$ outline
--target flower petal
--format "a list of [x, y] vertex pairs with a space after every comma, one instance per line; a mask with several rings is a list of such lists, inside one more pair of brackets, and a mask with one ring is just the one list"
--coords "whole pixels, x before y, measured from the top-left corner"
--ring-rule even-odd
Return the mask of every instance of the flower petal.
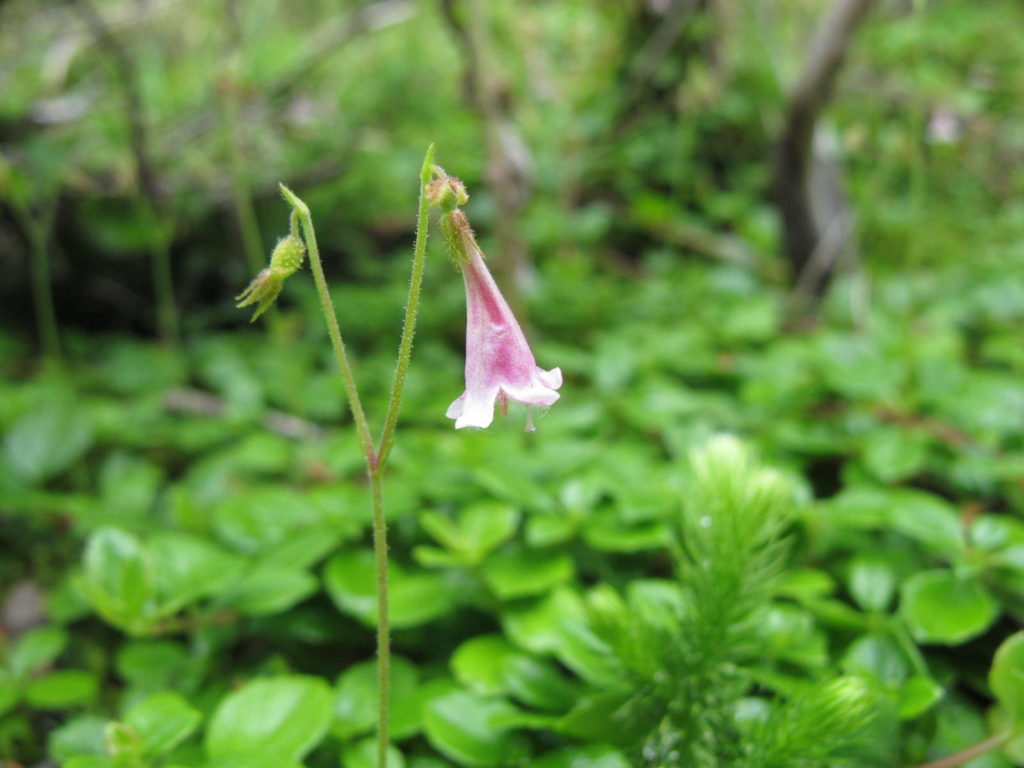
[[494, 416], [494, 403], [499, 391], [498, 386], [485, 389], [467, 390], [449, 406], [447, 414], [449, 418], [456, 418], [455, 428], [473, 427], [486, 428], [492, 423]]

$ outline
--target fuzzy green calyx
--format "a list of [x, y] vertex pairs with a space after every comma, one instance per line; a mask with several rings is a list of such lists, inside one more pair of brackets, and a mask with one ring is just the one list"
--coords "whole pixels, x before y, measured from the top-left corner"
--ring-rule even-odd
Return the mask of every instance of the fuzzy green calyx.
[[449, 214], [468, 202], [469, 196], [464, 185], [461, 180], [455, 177], [448, 176], [441, 167], [435, 165], [432, 170], [435, 177], [427, 186], [426, 191], [427, 201], [431, 207], [437, 206], [441, 208], [444, 213]]
[[237, 305], [240, 308], [259, 302], [250, 321], [254, 321], [272, 305], [282, 290], [285, 280], [301, 268], [307, 249], [299, 236], [293, 233], [281, 239], [275, 247], [271, 257], [270, 266], [261, 271], [245, 290], [235, 299], [239, 301]]
[[306, 249], [304, 244], [298, 236], [290, 234], [279, 241], [272, 254], [270, 268], [273, 273], [284, 279], [295, 273], [303, 264], [306, 254]]

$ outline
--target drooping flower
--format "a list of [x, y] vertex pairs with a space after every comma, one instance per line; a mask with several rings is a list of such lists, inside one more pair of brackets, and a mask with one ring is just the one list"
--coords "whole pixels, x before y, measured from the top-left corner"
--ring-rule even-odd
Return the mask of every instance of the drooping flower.
[[527, 430], [534, 431], [529, 406], [551, 406], [560, 396], [556, 390], [563, 384], [560, 368], [545, 370], [539, 368], [522, 330], [489, 271], [468, 221], [461, 209], [445, 213], [441, 222], [447, 246], [463, 275], [467, 299], [467, 326], [466, 339], [465, 392], [450, 405], [446, 415], [455, 420], [455, 428], [472, 427], [486, 428], [493, 420], [495, 402], [499, 404], [504, 415], [509, 400], [526, 404], [528, 413]]
[[254, 321], [272, 305], [282, 290], [285, 280], [301, 267], [306, 254], [305, 245], [294, 231], [278, 242], [272, 254], [270, 266], [262, 270], [249, 285], [243, 293], [236, 297], [237, 307], [241, 308], [258, 302], [257, 308], [250, 321]]

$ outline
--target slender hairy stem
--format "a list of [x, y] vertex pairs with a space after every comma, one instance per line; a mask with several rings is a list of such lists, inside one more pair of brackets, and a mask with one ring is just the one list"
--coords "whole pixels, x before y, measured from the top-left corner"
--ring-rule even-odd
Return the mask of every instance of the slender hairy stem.
[[409, 290], [394, 379], [378, 450], [378, 463], [382, 470], [393, 447], [395, 431], [414, 339], [420, 294], [426, 259], [426, 250], [429, 220], [429, 203], [426, 197], [426, 186], [430, 181], [433, 165], [434, 146], [430, 145], [426, 152], [420, 174], [420, 189], [414, 251]]
[[383, 465], [379, 464], [369, 472], [373, 511], [373, 538], [375, 557], [377, 612], [377, 665], [378, 721], [377, 737], [378, 749], [378, 768], [387, 768], [387, 752], [389, 743], [390, 689], [390, 622], [388, 596], [388, 555], [387, 530], [383, 502]]
[[377, 458], [367, 420], [359, 396], [352, 369], [348, 360], [333, 304], [324, 275], [314, 230], [308, 207], [289, 189], [281, 183], [280, 188], [285, 198], [292, 206], [301, 225], [322, 310], [336, 359], [341, 373], [344, 386], [368, 469], [371, 473], [377, 465]]

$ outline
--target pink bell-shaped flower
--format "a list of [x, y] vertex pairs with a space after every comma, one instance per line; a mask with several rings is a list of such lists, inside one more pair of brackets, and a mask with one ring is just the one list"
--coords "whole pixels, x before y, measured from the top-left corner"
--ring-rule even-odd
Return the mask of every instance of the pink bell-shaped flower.
[[487, 428], [493, 420], [495, 401], [499, 403], [504, 415], [509, 400], [526, 404], [528, 412], [527, 430], [532, 431], [533, 427], [529, 412], [529, 406], [550, 406], [560, 397], [556, 390], [563, 384], [560, 368], [547, 371], [540, 368], [517, 321], [489, 271], [466, 218], [460, 209], [447, 214], [445, 236], [463, 275], [467, 297], [466, 361], [465, 370], [466, 390], [448, 409], [447, 416], [455, 420], [455, 428], [472, 427]]

